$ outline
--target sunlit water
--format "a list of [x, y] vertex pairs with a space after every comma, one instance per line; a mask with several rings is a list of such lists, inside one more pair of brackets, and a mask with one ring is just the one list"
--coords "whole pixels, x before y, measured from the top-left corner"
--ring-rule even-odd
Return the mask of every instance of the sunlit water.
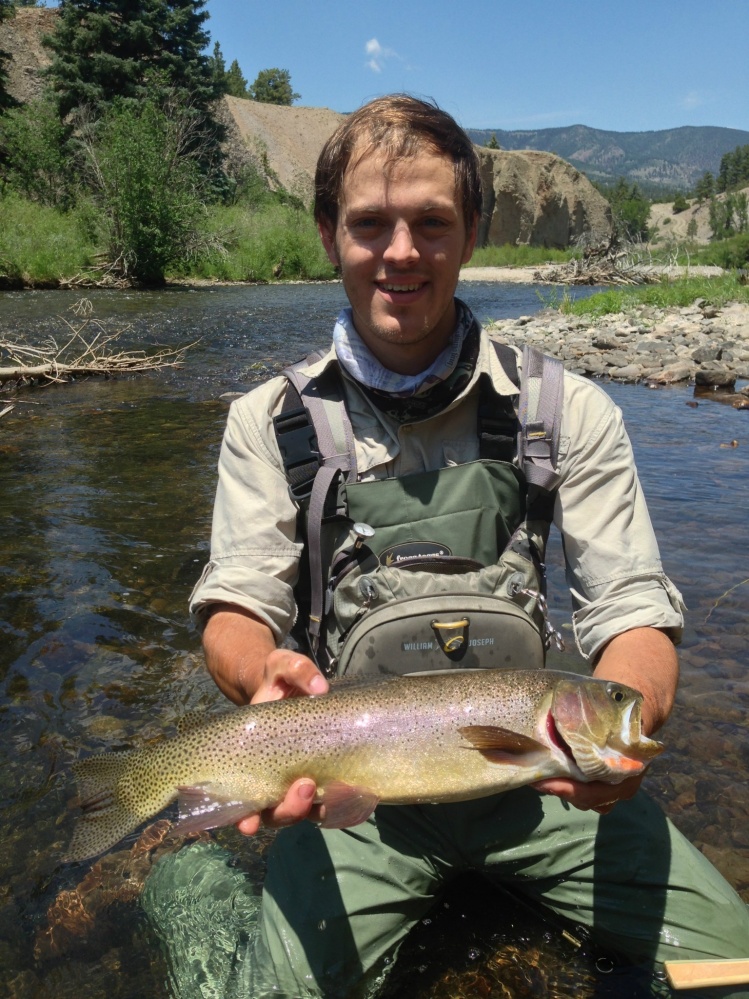
[[[108, 381], [96, 380], [15, 395], [17, 408], [0, 420], [0, 840], [0, 980], [13, 997], [167, 997], [164, 970], [134, 901], [148, 865], [114, 860], [90, 874], [91, 865], [64, 865], [61, 860], [73, 826], [67, 765], [78, 754], [132, 745], [132, 739], [154, 738], [189, 709], [218, 707], [222, 699], [203, 671], [198, 639], [186, 616], [186, 600], [207, 554], [216, 460], [227, 407], [220, 394], [239, 391], [326, 340], [343, 294], [338, 284], [91, 295], [97, 318], [133, 328], [124, 338], [140, 345], [196, 343], [181, 370]], [[693, 409], [688, 387], [660, 390], [612, 385], [607, 388], [625, 413], [667, 571], [686, 598], [690, 618], [682, 651], [683, 679], [676, 715], [662, 735], [668, 750], [653, 766], [648, 785], [677, 823], [749, 900], [748, 681], [749, 587], [749, 415], [707, 398]], [[452, 892], [406, 945], [393, 996], [617, 995], [632, 996], [632, 982], [619, 986], [597, 953], [576, 954], [561, 932], [469, 880]], [[0, 329], [63, 336], [60, 319], [78, 295], [22, 292], [0, 295]], [[482, 319], [532, 313], [543, 304], [533, 287], [471, 284], [460, 290]], [[552, 609], [555, 623], [570, 640], [569, 613], [557, 546], [552, 547]], [[223, 842], [261, 857], [264, 841], [249, 846], [228, 830]], [[553, 664], [580, 668], [570, 651]]]

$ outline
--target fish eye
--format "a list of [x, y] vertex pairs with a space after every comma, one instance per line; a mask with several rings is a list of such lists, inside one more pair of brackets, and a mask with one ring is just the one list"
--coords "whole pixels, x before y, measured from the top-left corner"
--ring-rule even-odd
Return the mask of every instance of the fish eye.
[[625, 699], [625, 695], [623, 690], [616, 686], [612, 685], [609, 689], [609, 697], [617, 703], [621, 703]]

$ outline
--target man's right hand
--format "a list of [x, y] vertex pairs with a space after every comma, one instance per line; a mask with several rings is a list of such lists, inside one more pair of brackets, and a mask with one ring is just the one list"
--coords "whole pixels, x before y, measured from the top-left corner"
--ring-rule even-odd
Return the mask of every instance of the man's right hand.
[[[270, 629], [259, 619], [238, 607], [223, 605], [211, 615], [204, 630], [203, 641], [208, 669], [223, 693], [237, 704], [258, 703], [295, 696], [311, 696], [327, 693], [329, 683], [309, 658], [298, 652], [286, 649], [277, 649]], [[261, 826], [281, 828], [306, 818], [319, 823], [324, 817], [323, 806], [313, 804], [317, 788], [310, 778], [300, 778], [289, 789], [283, 800], [277, 805], [258, 814], [249, 815], [237, 823], [238, 830], [246, 835], [255, 835]]]

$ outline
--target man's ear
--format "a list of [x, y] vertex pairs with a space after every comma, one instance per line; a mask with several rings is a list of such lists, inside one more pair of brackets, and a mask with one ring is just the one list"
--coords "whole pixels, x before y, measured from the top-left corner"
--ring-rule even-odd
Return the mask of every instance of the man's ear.
[[467, 238], [461, 262], [465, 265], [471, 258], [476, 245], [479, 218], [478, 214], [474, 215], [472, 224], [467, 235]]
[[326, 253], [330, 261], [335, 267], [339, 267], [339, 259], [335, 242], [335, 227], [327, 220], [318, 223], [318, 231]]

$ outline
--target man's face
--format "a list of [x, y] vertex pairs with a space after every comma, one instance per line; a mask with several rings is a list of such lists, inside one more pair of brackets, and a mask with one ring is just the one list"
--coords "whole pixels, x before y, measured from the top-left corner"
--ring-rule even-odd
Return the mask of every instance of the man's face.
[[400, 373], [415, 374], [427, 368], [446, 345], [456, 325], [454, 294], [461, 266], [469, 260], [475, 243], [476, 223], [468, 233], [456, 194], [453, 164], [448, 157], [426, 149], [413, 156], [389, 164], [384, 154], [376, 150], [367, 153], [345, 172], [336, 228], [320, 226], [321, 237], [331, 262], [340, 267], [343, 284], [352, 308], [355, 328], [371, 351], [385, 367]]

